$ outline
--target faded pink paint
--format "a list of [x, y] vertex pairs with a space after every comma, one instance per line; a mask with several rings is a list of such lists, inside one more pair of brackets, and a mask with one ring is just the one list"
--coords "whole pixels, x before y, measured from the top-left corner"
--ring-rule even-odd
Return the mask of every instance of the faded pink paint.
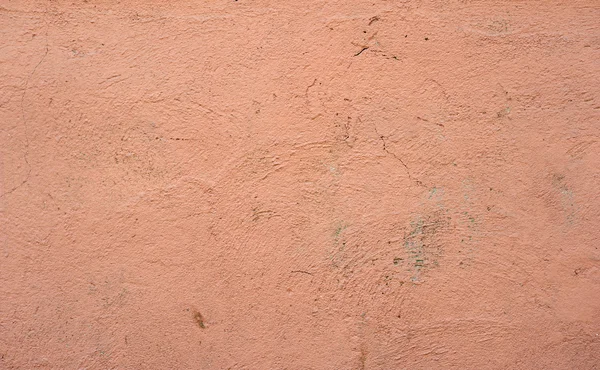
[[598, 194], [600, 167], [600, 3], [596, 1], [249, 1], [2, 1], [0, 5], [0, 150], [2, 162], [0, 198], [0, 369], [534, 369], [600, 369], [600, 199]]

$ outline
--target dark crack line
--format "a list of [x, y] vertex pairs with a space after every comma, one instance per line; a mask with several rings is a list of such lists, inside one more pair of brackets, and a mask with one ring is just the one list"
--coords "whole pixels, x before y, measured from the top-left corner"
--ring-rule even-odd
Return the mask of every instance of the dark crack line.
[[49, 25], [46, 22], [46, 32], [45, 36], [46, 42], [45, 49], [44, 53], [27, 78], [24, 86], [20, 104], [21, 108], [21, 114], [25, 135], [25, 151], [23, 157], [26, 164], [28, 168], [26, 177], [21, 183], [10, 190], [5, 192], [0, 195], [0, 198], [12, 193], [27, 183], [31, 174], [32, 169], [28, 159], [29, 142], [28, 129], [28, 124], [25, 112], [25, 98], [29, 85], [31, 79], [35, 73], [46, 57], [49, 51], [48, 38], [48, 29]]
[[47, 55], [49, 50], [47, 40], [47, 33], [46, 36], [46, 42], [45, 51], [40, 61], [36, 65], [26, 80], [24, 89], [21, 100], [21, 106], [22, 120], [25, 127], [26, 139], [26, 146], [29, 147], [29, 139], [27, 133], [27, 121], [25, 113], [24, 104], [26, 93], [28, 89], [30, 80], [33, 76], [38, 68], [43, 62]]
[[344, 133], [343, 136], [344, 143], [349, 147], [352, 148], [352, 145], [347, 141], [351, 138], [350, 137], [351, 117], [347, 117], [347, 122], [343, 124]]
[[405, 170], [410, 181], [415, 183], [420, 186], [423, 186], [422, 182], [417, 179], [414, 179], [412, 176], [409, 168], [403, 160], [398, 156], [394, 153], [388, 150], [386, 140], [386, 136], [379, 134], [376, 127], [375, 126], [375, 131], [376, 133], [379, 137], [382, 143], [382, 148], [384, 152], [390, 155], [402, 164], [405, 169]]
[[317, 79], [313, 79], [315, 80], [308, 86], [307, 87], [305, 91], [305, 97], [308, 97], [309, 92], [310, 88], [314, 87], [316, 85], [317, 81]]
[[363, 47], [359, 52], [354, 55], [354, 56], [358, 56], [362, 54], [365, 51], [369, 49], [369, 47]]
[[380, 138], [381, 140], [383, 145], [383, 149], [385, 152], [393, 157], [401, 163], [405, 169], [408, 176], [411, 181], [414, 181], [411, 175], [410, 171], [408, 167], [402, 159], [394, 153], [388, 150], [386, 145], [385, 136], [381, 135], [380, 134]]
[[307, 271], [299, 270], [294, 270], [290, 272], [293, 273], [300, 273], [309, 275], [313, 275], [313, 274]]

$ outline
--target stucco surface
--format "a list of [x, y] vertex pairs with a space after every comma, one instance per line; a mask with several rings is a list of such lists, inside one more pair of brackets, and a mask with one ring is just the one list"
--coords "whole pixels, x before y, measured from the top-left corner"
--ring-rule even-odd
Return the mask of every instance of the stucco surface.
[[0, 7], [0, 369], [600, 369], [600, 98], [600, 3], [596, 1], [317, 1], [14, 1], [1, 0]]

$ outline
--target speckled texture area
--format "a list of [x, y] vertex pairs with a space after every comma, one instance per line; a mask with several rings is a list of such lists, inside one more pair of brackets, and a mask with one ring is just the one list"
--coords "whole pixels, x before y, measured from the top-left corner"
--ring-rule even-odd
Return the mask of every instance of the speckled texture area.
[[600, 100], [600, 3], [596, 1], [249, 1], [0, 1], [0, 369], [600, 369]]

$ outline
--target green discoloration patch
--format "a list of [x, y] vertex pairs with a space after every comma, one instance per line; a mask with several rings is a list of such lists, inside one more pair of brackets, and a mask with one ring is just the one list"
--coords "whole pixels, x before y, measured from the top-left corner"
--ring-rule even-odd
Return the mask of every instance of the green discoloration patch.
[[466, 211], [462, 213], [466, 216], [469, 223], [468, 227], [471, 228], [473, 228], [476, 223], [476, 220], [474, 216], [469, 213], [469, 212]]
[[[411, 281], [415, 282], [419, 281], [422, 270], [440, 265], [437, 260], [443, 255], [443, 250], [438, 233], [443, 228], [448, 224], [443, 209], [432, 214], [425, 217], [420, 216], [410, 224], [410, 232], [403, 238], [403, 245], [407, 255], [406, 266], [411, 270]], [[401, 259], [394, 259], [394, 264], [399, 264]]]
[[341, 221], [335, 228], [333, 234], [334, 244], [334, 248], [331, 255], [330, 260], [331, 258], [332, 263], [335, 267], [339, 267], [339, 266], [344, 259], [344, 255], [346, 254], [346, 242], [344, 239], [344, 231], [347, 229], [348, 225]]
[[510, 114], [511, 110], [511, 108], [509, 107], [507, 107], [497, 112], [497, 116], [498, 118], [502, 118], [508, 116]]
[[562, 212], [566, 214], [566, 220], [569, 225], [571, 225], [575, 222], [576, 214], [577, 209], [575, 201], [575, 196], [574, 192], [570, 189], [565, 180], [564, 175], [555, 174], [553, 177], [553, 186], [557, 189], [560, 194], [560, 200]]
[[345, 224], [340, 224], [340, 225], [336, 227], [334, 234], [335, 239], [338, 240], [343, 232], [347, 227], [347, 225]]

